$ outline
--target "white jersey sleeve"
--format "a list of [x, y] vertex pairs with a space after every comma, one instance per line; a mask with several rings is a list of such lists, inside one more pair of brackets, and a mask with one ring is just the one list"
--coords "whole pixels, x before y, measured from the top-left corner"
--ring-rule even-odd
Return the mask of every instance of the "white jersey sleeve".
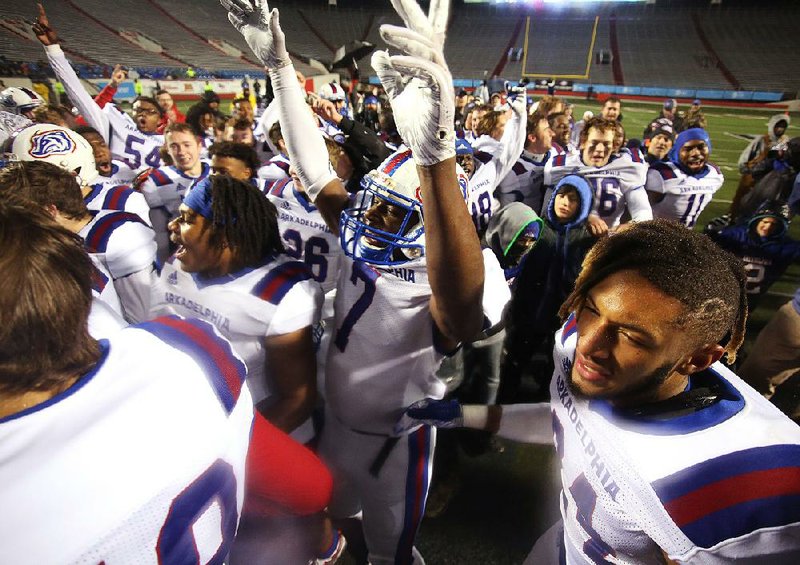
[[97, 254], [114, 279], [152, 268], [155, 262], [156, 245], [153, 230], [135, 215], [117, 211], [100, 211], [79, 233], [84, 240], [87, 250], [91, 253]]
[[630, 213], [632, 221], [645, 221], [653, 219], [653, 213], [644, 187], [639, 187], [627, 192], [625, 196], [627, 207]]
[[84, 118], [86, 122], [101, 134], [106, 142], [110, 144], [111, 138], [108, 119], [101, 108], [97, 105], [81, 83], [79, 78], [68, 61], [60, 45], [56, 44], [44, 47], [50, 65], [59, 81], [61, 82], [68, 97]]

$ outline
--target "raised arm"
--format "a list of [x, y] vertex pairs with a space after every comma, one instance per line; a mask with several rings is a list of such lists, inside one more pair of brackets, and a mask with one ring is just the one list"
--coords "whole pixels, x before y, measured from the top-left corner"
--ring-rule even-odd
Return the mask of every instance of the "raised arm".
[[526, 129], [527, 123], [527, 104], [525, 87], [515, 87], [508, 98], [513, 113], [507, 122], [501, 139], [502, 149], [495, 162], [498, 183], [506, 177], [522, 153], [525, 143], [527, 133]]
[[349, 201], [349, 195], [341, 181], [337, 178], [331, 167], [328, 154], [322, 136], [306, 103], [297, 80], [294, 68], [285, 46], [285, 36], [280, 26], [278, 9], [270, 11], [266, 0], [219, 0], [228, 13], [228, 19], [244, 37], [253, 52], [265, 66], [272, 83], [283, 133], [290, 159], [309, 197], [316, 205], [332, 232], [338, 235], [340, 214]]
[[105, 141], [109, 143], [109, 121], [102, 111], [82, 85], [79, 78], [67, 60], [60, 46], [57, 34], [50, 24], [42, 4], [38, 4], [38, 13], [37, 22], [33, 25], [32, 30], [43, 45], [49, 62], [59, 80], [63, 85], [66, 93], [71, 101], [79, 111], [89, 125], [96, 129], [103, 137]]
[[432, 1], [429, 16], [425, 15], [414, 0], [392, 0], [392, 4], [406, 23], [406, 27], [384, 25], [379, 29], [385, 42], [408, 54], [390, 57], [384, 50], [373, 53], [372, 63], [390, 99], [399, 134], [410, 148], [417, 165], [425, 217], [426, 256], [429, 281], [432, 291], [431, 312], [438, 329], [447, 339], [457, 342], [473, 339], [483, 328], [484, 320], [482, 298], [485, 272], [480, 245], [457, 178], [455, 165], [454, 96], [451, 76], [442, 52], [449, 6], [446, 0]]

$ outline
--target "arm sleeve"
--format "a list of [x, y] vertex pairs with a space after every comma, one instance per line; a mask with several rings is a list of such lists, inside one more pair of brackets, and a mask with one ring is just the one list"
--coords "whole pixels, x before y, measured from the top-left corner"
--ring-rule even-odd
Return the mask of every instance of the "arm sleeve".
[[554, 443], [553, 436], [551, 409], [548, 403], [502, 405], [502, 416], [497, 434], [501, 437], [522, 443], [547, 444], [551, 445]]
[[88, 124], [99, 132], [107, 143], [109, 142], [109, 122], [102, 110], [92, 98], [82, 85], [79, 78], [67, 60], [59, 44], [44, 47], [50, 65], [58, 78], [62, 83], [69, 98], [77, 108]]
[[303, 98], [295, 73], [295, 68], [291, 64], [269, 71], [278, 105], [282, 130], [291, 161], [294, 165], [310, 199], [314, 201], [324, 187], [337, 178], [330, 164], [329, 156], [321, 134]]
[[497, 182], [502, 181], [510, 171], [523, 151], [526, 137], [526, 121], [523, 116], [514, 111], [506, 124], [504, 133], [501, 139], [502, 149], [500, 153], [496, 158], [495, 164], [497, 169]]
[[120, 299], [124, 317], [129, 323], [138, 323], [149, 319], [149, 315], [151, 295], [151, 287], [157, 276], [152, 265], [144, 269], [114, 280], [114, 286]]
[[320, 286], [315, 280], [311, 279], [296, 283], [281, 301], [269, 325], [268, 336], [287, 334], [319, 322], [324, 297]]
[[647, 196], [647, 192], [641, 186], [628, 192], [625, 196], [631, 217], [631, 221], [645, 221], [653, 219], [652, 210]]
[[101, 108], [112, 101], [116, 93], [118, 88], [114, 86], [109, 82], [94, 98], [95, 103]]

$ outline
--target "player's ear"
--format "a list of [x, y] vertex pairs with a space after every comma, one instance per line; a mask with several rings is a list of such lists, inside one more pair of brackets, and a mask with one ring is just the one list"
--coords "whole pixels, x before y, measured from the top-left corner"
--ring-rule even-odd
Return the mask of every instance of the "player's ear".
[[705, 344], [697, 348], [682, 359], [676, 368], [677, 372], [687, 376], [704, 370], [720, 359], [724, 352], [724, 348], [720, 345], [716, 343]]

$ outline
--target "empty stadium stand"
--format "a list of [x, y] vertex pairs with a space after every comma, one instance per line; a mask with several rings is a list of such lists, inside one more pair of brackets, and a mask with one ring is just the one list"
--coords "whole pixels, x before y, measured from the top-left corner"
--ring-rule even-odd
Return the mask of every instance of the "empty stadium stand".
[[[800, 68], [800, 56], [791, 41], [800, 23], [800, 14], [789, 0], [765, 0], [756, 4], [739, 0], [723, 0], [724, 7], [710, 6], [706, 0], [658, 0], [657, 5], [605, 4], [571, 9], [550, 7], [465, 5], [454, 0], [445, 55], [456, 78], [480, 80], [502, 67], [502, 76], [515, 81], [523, 72], [583, 75], [593, 18], [600, 16], [593, 53], [602, 50], [614, 52], [614, 65], [590, 64], [589, 83], [684, 88], [731, 89], [738, 84], [745, 90], [797, 91], [800, 84], [795, 69]], [[187, 65], [205, 71], [197, 75], [235, 76], [258, 73], [260, 68], [240, 35], [228, 22], [217, 0], [117, 0], [111, 4], [103, 0], [49, 0], [45, 7], [75, 62], [109, 65], [120, 63], [136, 68], [185, 70]], [[377, 30], [382, 23], [401, 23], [386, 0], [339, 0], [339, 7], [329, 6], [325, 0], [273, 0], [269, 3], [281, 9], [281, 20], [299, 69], [309, 75], [320, 71], [303, 62], [312, 59], [330, 64], [336, 48], [352, 40], [365, 40], [385, 49]], [[35, 61], [42, 58], [39, 44], [0, 25], [0, 54], [10, 59]], [[35, 7], [11, 0], [1, 0], [0, 18], [33, 18]], [[532, 16], [526, 70], [520, 61], [506, 61], [508, 46], [525, 47], [524, 20]], [[120, 36], [120, 30], [146, 35], [164, 48], [160, 54], [148, 51]], [[357, 62], [363, 75], [373, 75], [368, 56]], [[217, 49], [208, 40], [218, 40], [236, 49]]]

